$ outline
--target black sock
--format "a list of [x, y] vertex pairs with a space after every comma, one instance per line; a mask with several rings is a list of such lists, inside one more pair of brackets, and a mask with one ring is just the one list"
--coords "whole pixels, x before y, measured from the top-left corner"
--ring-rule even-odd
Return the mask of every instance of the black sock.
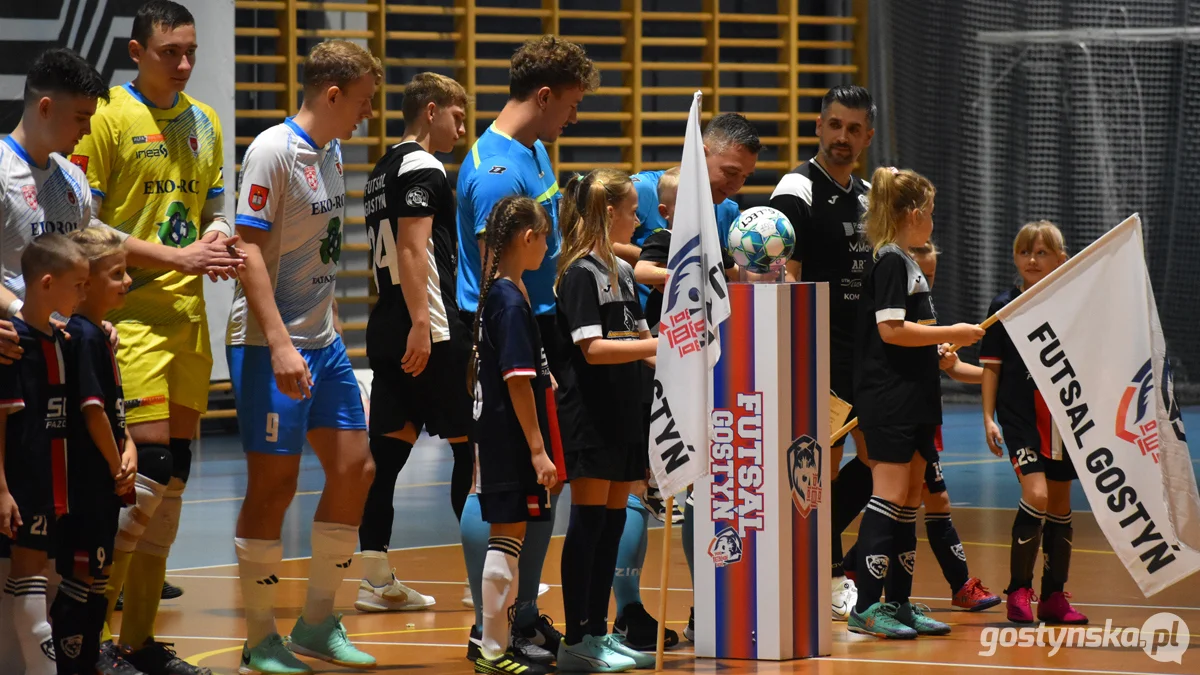
[[881, 599], [889, 569], [889, 558], [893, 555], [895, 537], [897, 526], [902, 518], [902, 507], [876, 496], [871, 498], [863, 517], [859, 530], [858, 545], [861, 557], [860, 569], [856, 582], [859, 592], [856, 611], [861, 614]]
[[873, 483], [870, 469], [855, 456], [841, 468], [831, 487], [831, 540], [832, 577], [844, 576], [841, 535], [865, 507], [871, 498]]
[[462, 512], [474, 479], [474, 453], [472, 449], [472, 444], [468, 441], [451, 443], [454, 461], [451, 479], [451, 504], [457, 520], [461, 521]]
[[1009, 586], [1005, 592], [1009, 593], [1022, 588], [1032, 588], [1034, 568], [1043, 532], [1044, 512], [1035, 509], [1021, 499], [1013, 525], [1010, 558], [1011, 577]]
[[395, 486], [399, 474], [409, 459], [413, 445], [400, 439], [388, 436], [371, 437], [369, 442], [370, 450], [376, 466], [376, 472], [366, 500], [363, 518], [359, 529], [360, 549], [364, 551], [387, 551], [393, 527], [394, 512], [393, 503]]
[[960, 590], [967, 582], [969, 575], [965, 553], [958, 534], [952, 522], [950, 513], [927, 513], [925, 517], [925, 525], [929, 542], [945, 578], [950, 586], [952, 595]]
[[73, 578], [63, 578], [49, 614], [54, 647], [57, 672], [61, 675], [74, 675], [78, 673], [93, 672], [98, 658], [98, 641], [96, 654], [88, 655], [85, 648], [90, 632], [90, 625], [88, 607], [88, 597], [91, 587]]
[[889, 561], [889, 572], [886, 584], [886, 600], [890, 603], [894, 602], [902, 604], [907, 603], [911, 595], [916, 556], [916, 507], [900, 507], [901, 518], [894, 526], [893, 554]]
[[560, 568], [564, 612], [566, 624], [565, 640], [568, 645], [578, 644], [590, 631], [587, 625], [592, 574], [597, 553], [597, 547], [605, 526], [607, 514], [605, 505], [572, 505], [570, 519], [562, 550]]
[[1046, 514], [1042, 540], [1044, 564], [1041, 589], [1041, 598], [1048, 598], [1053, 592], [1062, 592], [1068, 579], [1073, 538], [1072, 515], [1070, 511], [1064, 515]]
[[85, 637], [84, 648], [87, 653], [91, 654], [89, 663], [93, 663], [99, 660], [100, 641], [107, 613], [107, 606], [106, 589], [108, 576], [95, 578], [88, 597], [87, 609], [89, 625], [89, 632]]
[[607, 632], [607, 614], [620, 542], [626, 521], [626, 508], [606, 509], [605, 524], [597, 546], [589, 592], [588, 633], [595, 636], [604, 636]]
[[857, 573], [858, 567], [858, 551], [857, 542], [845, 552], [843, 559], [843, 567], [845, 571]]

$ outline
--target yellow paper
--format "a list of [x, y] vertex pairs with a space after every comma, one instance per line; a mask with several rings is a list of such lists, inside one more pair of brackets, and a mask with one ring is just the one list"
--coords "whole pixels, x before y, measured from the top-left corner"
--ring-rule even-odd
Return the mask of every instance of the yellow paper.
[[831, 437], [837, 433], [846, 422], [852, 408], [851, 405], [839, 398], [831, 392], [830, 397], [830, 411]]

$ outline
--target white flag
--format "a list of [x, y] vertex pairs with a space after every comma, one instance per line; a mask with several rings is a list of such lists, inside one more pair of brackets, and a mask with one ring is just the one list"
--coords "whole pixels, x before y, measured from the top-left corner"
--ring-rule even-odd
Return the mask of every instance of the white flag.
[[689, 115], [678, 186], [660, 328], [649, 439], [650, 465], [659, 489], [668, 496], [706, 475], [711, 411], [710, 372], [720, 357], [719, 324], [729, 317], [730, 310], [699, 120], [701, 96], [697, 91]]
[[1200, 569], [1200, 502], [1179, 408], [1171, 389], [1170, 368], [1145, 261], [1140, 219], [1134, 214], [997, 313], [1045, 400], [1075, 467], [1095, 517], [1111, 546], [1146, 596], [1154, 595]]

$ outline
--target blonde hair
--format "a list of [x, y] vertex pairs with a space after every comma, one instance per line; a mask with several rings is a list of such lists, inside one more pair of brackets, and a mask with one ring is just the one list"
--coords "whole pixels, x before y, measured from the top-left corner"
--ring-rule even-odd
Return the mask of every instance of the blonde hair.
[[68, 272], [78, 264], [88, 261], [79, 246], [66, 236], [56, 233], [45, 233], [35, 238], [27, 245], [20, 258], [22, 273], [28, 287], [35, 280], [47, 274], [56, 277]]
[[106, 227], [88, 227], [70, 232], [67, 237], [78, 246], [92, 267], [101, 260], [115, 254], [123, 253], [123, 242], [116, 232]]
[[435, 103], [440, 109], [456, 105], [466, 108], [469, 103], [469, 98], [463, 86], [452, 78], [434, 72], [423, 72], [418, 74], [406, 85], [402, 104], [403, 118], [406, 126], [414, 123], [429, 103]]
[[594, 249], [598, 248], [600, 257], [608, 267], [612, 284], [617, 285], [617, 262], [610, 237], [611, 218], [608, 207], [619, 203], [633, 193], [634, 187], [629, 175], [622, 171], [604, 168], [594, 170], [585, 176], [576, 176], [568, 183], [561, 208], [560, 225], [562, 232], [562, 249], [558, 262], [556, 286], [560, 283], [567, 269], [575, 262], [585, 257]]
[[380, 60], [358, 44], [345, 40], [328, 40], [315, 45], [303, 62], [303, 83], [305, 92], [315, 91], [321, 87], [332, 85], [344, 90], [350, 83], [369, 73], [373, 74], [377, 84], [382, 81], [384, 74]]
[[1063, 258], [1068, 255], [1064, 237], [1059, 227], [1049, 220], [1037, 220], [1025, 224], [1019, 231], [1014, 240], [1013, 251], [1015, 256], [1022, 250], [1031, 250], [1040, 236], [1047, 249]]
[[895, 242], [902, 225], [910, 211], [926, 209], [932, 204], [936, 191], [931, 182], [923, 176], [911, 170], [902, 170], [891, 167], [880, 167], [873, 174], [869, 196], [869, 206], [864, 216], [867, 236], [876, 254], [883, 246]]
[[[674, 167], [665, 171], [660, 177], [657, 190], [657, 196], [660, 204], [669, 204], [675, 201], [679, 179], [680, 167]], [[666, 200], [668, 195], [670, 196], [670, 201]]]

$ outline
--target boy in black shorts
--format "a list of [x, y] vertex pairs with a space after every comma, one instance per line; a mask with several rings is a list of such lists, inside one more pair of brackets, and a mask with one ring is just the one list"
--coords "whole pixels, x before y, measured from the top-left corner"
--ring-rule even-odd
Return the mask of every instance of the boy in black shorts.
[[45, 234], [31, 241], [21, 256], [21, 267], [27, 291], [21, 319], [12, 319], [25, 354], [18, 362], [0, 366], [0, 453], [0, 535], [11, 540], [11, 569], [4, 591], [4, 611], [11, 612], [27, 675], [51, 675], [55, 672], [54, 647], [46, 612], [46, 577], [42, 575], [53, 546], [57, 520], [68, 511], [67, 477], [68, 411], [64, 336], [51, 322], [52, 313], [69, 316], [80, 301], [88, 275], [88, 265], [78, 246], [60, 234]]
[[122, 505], [133, 497], [133, 485], [137, 470], [136, 446], [126, 434], [123, 391], [114, 350], [101, 324], [106, 313], [123, 305], [131, 282], [120, 237], [107, 228], [88, 228], [69, 235], [88, 261], [89, 271], [86, 296], [66, 325], [70, 340], [66, 343], [67, 407], [70, 431], [68, 442], [68, 483], [69, 512], [59, 520], [56, 547], [56, 568], [63, 581], [50, 611], [59, 674], [89, 674], [114, 664], [100, 662], [100, 637], [107, 606], [105, 594]]

